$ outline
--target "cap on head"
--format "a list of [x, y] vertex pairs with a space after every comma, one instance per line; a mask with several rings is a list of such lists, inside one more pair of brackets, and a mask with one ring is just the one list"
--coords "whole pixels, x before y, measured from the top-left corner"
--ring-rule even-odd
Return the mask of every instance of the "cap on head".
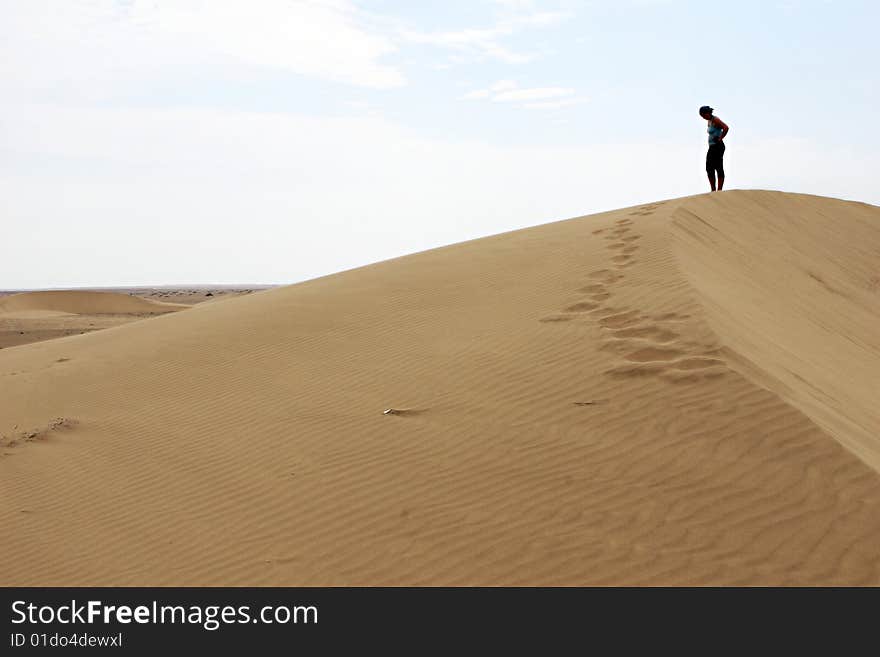
[[700, 107], [700, 108], [699, 112], [701, 116], [705, 114], [710, 114], [713, 112], [713, 108], [707, 105]]

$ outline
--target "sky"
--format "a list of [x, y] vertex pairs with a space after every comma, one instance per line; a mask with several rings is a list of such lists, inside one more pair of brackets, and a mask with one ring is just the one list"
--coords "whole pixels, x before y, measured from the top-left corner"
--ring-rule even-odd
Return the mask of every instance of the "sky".
[[730, 127], [725, 158], [726, 189], [757, 188], [816, 194], [880, 204], [880, 132], [877, 127], [880, 2], [839, 0], [705, 2], [659, 0], [0, 0], [0, 289], [190, 284], [291, 283], [430, 248], [571, 217], [708, 191], [704, 167], [707, 134], [697, 108], [708, 103]]

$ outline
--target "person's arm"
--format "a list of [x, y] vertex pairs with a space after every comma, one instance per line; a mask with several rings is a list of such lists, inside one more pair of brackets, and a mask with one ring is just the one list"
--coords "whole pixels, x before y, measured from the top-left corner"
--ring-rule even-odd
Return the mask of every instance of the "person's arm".
[[727, 134], [729, 130], [729, 126], [725, 123], [718, 117], [713, 117], [714, 121], [714, 125], [722, 128], [722, 132], [717, 141], [722, 141]]

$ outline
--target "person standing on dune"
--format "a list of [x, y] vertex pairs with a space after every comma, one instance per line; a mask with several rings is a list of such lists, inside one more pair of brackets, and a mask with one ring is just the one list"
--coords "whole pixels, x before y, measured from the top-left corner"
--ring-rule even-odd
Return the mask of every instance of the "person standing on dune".
[[713, 107], [703, 106], [699, 110], [700, 116], [708, 122], [708, 141], [709, 145], [706, 157], [706, 169], [712, 192], [716, 191], [716, 170], [717, 172], [717, 190], [722, 191], [725, 177], [723, 166], [723, 157], [725, 150], [725, 145], [723, 141], [729, 130], [729, 126], [719, 118], [713, 115]]

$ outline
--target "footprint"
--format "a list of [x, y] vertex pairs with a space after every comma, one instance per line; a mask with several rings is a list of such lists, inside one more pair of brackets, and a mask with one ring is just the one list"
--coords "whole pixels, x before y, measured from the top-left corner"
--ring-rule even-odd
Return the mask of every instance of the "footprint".
[[613, 353], [621, 356], [626, 353], [632, 350], [634, 345], [625, 340], [619, 340], [611, 338], [613, 339], [604, 340], [600, 342], [598, 348], [600, 351]]
[[603, 269], [588, 274], [592, 278], [600, 279], [603, 283], [608, 284], [615, 282], [623, 278], [623, 275], [608, 269]]
[[569, 315], [553, 315], [539, 319], [539, 321], [543, 323], [562, 322], [570, 321], [576, 318], [575, 316]]
[[611, 293], [596, 293], [598, 294], [593, 294], [592, 293], [591, 298], [596, 301], [604, 301], [611, 297]]
[[725, 376], [728, 373], [726, 369], [713, 368], [701, 371], [689, 371], [685, 372], [679, 371], [668, 371], [660, 373], [660, 378], [665, 381], [675, 384], [679, 384], [702, 383], [708, 380]]
[[601, 284], [591, 284], [578, 289], [579, 292], [588, 293], [602, 293], [606, 292], [605, 286]]
[[713, 358], [694, 357], [681, 360], [673, 364], [673, 368], [680, 370], [697, 370], [709, 368], [715, 366], [724, 366], [724, 362]]
[[606, 318], [626, 312], [634, 312], [627, 308], [602, 307], [593, 312], [597, 317]]
[[592, 231], [592, 234], [596, 235], [604, 233], [608, 229], [604, 228], [602, 229], [600, 229]]
[[626, 359], [632, 362], [644, 363], [658, 361], [670, 361], [675, 359], [682, 355], [681, 352], [675, 349], [671, 349], [656, 347], [646, 347], [632, 352], [626, 355]]
[[613, 249], [623, 249], [627, 247], [626, 243], [621, 242], [618, 242], [611, 244], [606, 248]]
[[623, 247], [622, 253], [625, 254], [630, 254], [635, 252], [638, 251], [639, 247], [634, 245], [630, 246], [628, 246], [624, 248]]
[[618, 255], [620, 256], [615, 256], [611, 258], [611, 262], [612, 261], [616, 263], [624, 263], [630, 260], [632, 256], [626, 255]]
[[641, 237], [640, 235], [632, 235], [630, 236], [622, 237], [621, 240], [625, 242], [630, 242], [635, 241], [642, 238]]
[[642, 364], [634, 364], [618, 366], [605, 371], [605, 374], [619, 378], [633, 378], [649, 376], [655, 376], [664, 372], [665, 370], [664, 364], [660, 363], [644, 363]]
[[645, 216], [653, 214], [655, 210], [660, 206], [658, 205], [646, 205], [648, 206], [643, 206], [634, 211], [628, 214], [633, 215]]
[[654, 326], [648, 326], [649, 327], [619, 329], [613, 332], [614, 337], [621, 338], [649, 338], [662, 343], [669, 342], [679, 336], [674, 332]]
[[594, 310], [599, 307], [599, 304], [590, 302], [580, 302], [565, 308], [565, 312], [588, 312]]
[[654, 316], [654, 319], [658, 321], [675, 321], [689, 319], [691, 315], [680, 314], [673, 312]]
[[640, 315], [638, 309], [614, 314], [604, 317], [599, 320], [599, 323], [602, 327], [615, 329], [630, 326], [640, 321]]

